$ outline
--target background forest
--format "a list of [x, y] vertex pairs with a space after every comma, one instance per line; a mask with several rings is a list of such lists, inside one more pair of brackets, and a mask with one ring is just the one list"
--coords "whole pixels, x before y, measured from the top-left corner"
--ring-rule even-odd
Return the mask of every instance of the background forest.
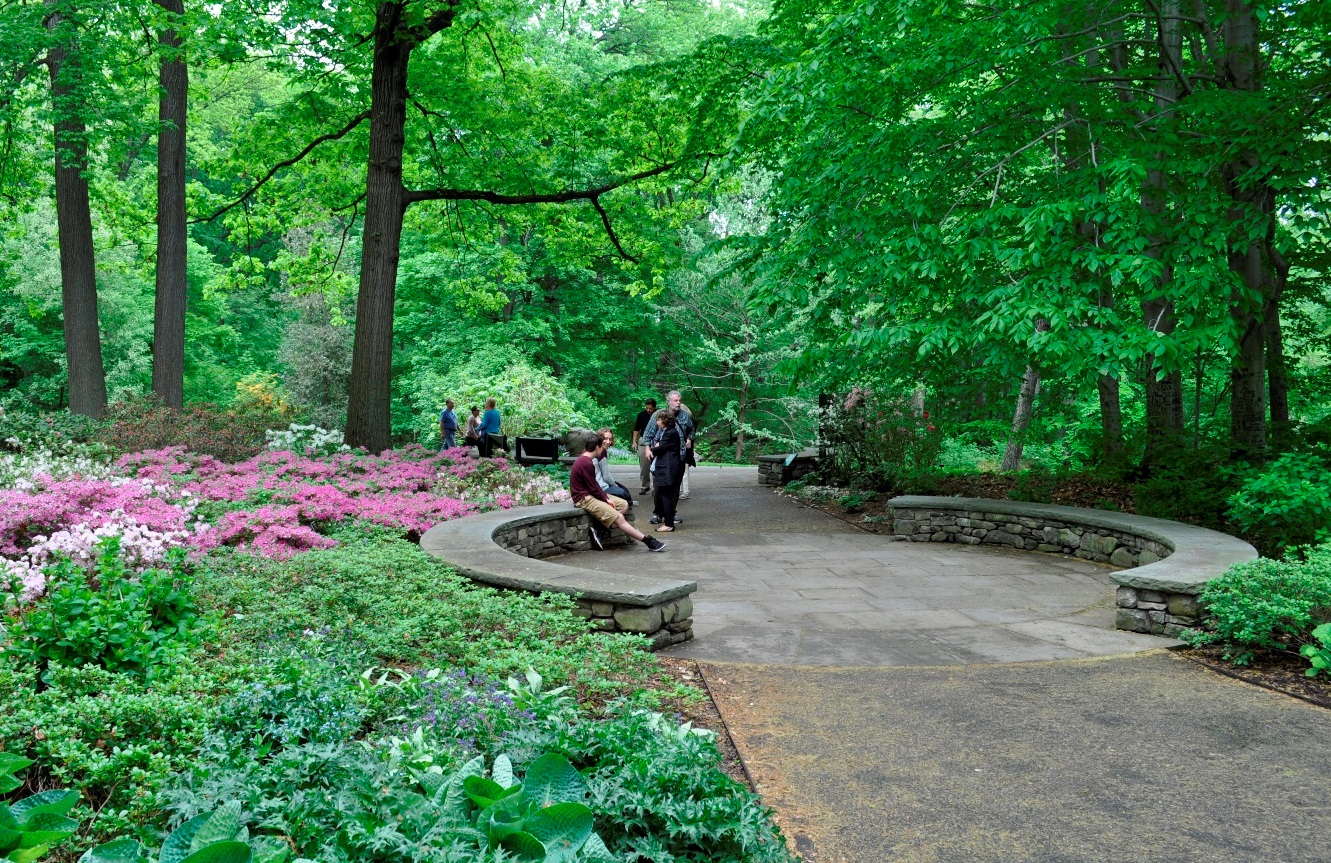
[[737, 460], [814, 444], [817, 428], [843, 443], [825, 480], [888, 489], [938, 487], [937, 472], [1034, 469], [1131, 485], [1123, 505], [1153, 512], [1205, 485], [1169, 512], [1207, 521], [1235, 517], [1232, 496], [1254, 480], [1330, 513], [1321, 484], [1330, 407], [1327, 168], [1330, 9], [1318, 2], [1052, 2], [1010, 9], [962, 3], [782, 2], [438, 3], [74, 3], [8, 2], [2, 7], [0, 361], [7, 405], [100, 414], [108, 403], [155, 392], [165, 404], [273, 399], [375, 451], [403, 441], [435, 442], [437, 410], [450, 394], [464, 406], [492, 393], [509, 405], [510, 433], [609, 422], [626, 430], [643, 397], [677, 385], [704, 425], [705, 455]]

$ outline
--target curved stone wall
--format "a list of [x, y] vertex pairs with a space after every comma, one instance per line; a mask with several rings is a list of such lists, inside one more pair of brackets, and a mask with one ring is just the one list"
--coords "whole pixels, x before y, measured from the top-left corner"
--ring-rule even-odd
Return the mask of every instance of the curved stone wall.
[[1174, 636], [1200, 622], [1197, 596], [1207, 581], [1222, 574], [1231, 564], [1256, 558], [1258, 552], [1245, 542], [1222, 533], [1182, 523], [1115, 512], [1064, 506], [984, 499], [931, 496], [901, 496], [889, 501], [897, 540], [1004, 546], [1023, 550], [1066, 554], [1123, 568], [1111, 575], [1118, 587], [1116, 625], [1120, 629]]
[[[603, 631], [641, 634], [651, 640], [650, 649], [655, 650], [692, 639], [692, 595], [697, 583], [652, 576], [629, 576], [546, 562], [543, 558], [590, 549], [590, 517], [568, 503], [520, 508], [481, 514], [445, 522], [430, 529], [421, 539], [421, 549], [438, 557], [471, 580], [494, 587], [538, 593], [551, 592], [574, 596], [578, 614]], [[633, 544], [627, 535], [612, 529], [610, 539], [612, 545]], [[649, 558], [643, 549], [643, 572], [656, 571], [661, 559]]]

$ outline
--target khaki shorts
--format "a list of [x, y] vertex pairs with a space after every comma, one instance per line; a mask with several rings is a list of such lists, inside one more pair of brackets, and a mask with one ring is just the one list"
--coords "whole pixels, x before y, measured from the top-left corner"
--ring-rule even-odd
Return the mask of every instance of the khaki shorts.
[[615, 525], [620, 515], [628, 510], [628, 503], [623, 499], [613, 495], [607, 495], [609, 504], [588, 495], [574, 505], [583, 510], [607, 527]]

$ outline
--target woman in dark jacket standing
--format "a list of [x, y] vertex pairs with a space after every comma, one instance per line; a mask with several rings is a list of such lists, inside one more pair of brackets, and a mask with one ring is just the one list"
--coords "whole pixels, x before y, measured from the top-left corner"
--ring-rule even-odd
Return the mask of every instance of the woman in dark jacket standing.
[[661, 526], [657, 528], [658, 533], [674, 531], [677, 488], [682, 478], [684, 467], [683, 454], [684, 446], [676, 425], [676, 418], [668, 412], [664, 412], [656, 419], [661, 430], [650, 448], [654, 458], [652, 466], [653, 483], [655, 487], [655, 505], [663, 520]]

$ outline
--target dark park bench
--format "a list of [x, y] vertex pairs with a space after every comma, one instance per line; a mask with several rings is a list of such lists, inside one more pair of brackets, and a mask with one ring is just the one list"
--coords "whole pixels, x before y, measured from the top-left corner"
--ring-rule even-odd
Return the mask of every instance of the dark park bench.
[[521, 465], [540, 464], [553, 464], [559, 461], [559, 441], [553, 438], [518, 437], [515, 440], [515, 458]]

